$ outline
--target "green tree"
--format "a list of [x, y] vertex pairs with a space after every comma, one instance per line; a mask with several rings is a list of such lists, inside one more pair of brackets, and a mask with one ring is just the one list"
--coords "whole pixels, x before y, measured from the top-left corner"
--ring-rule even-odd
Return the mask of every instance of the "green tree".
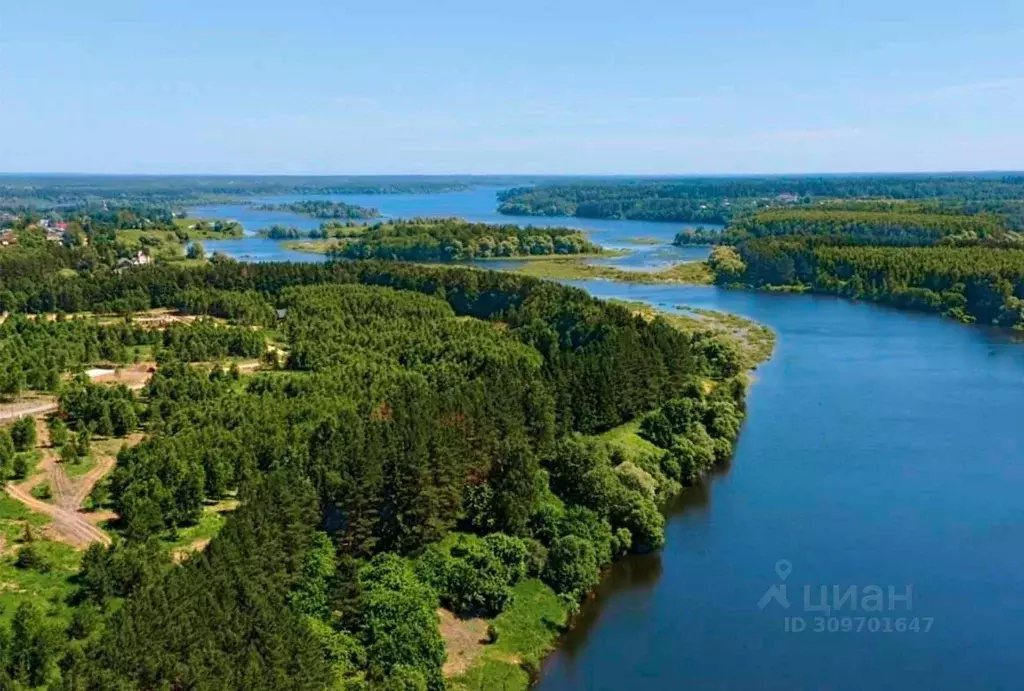
[[575, 535], [556, 538], [549, 551], [547, 568], [544, 573], [544, 579], [556, 592], [569, 595], [577, 600], [597, 586], [599, 567], [593, 545], [588, 541]]
[[22, 417], [13, 424], [10, 429], [10, 435], [15, 447], [17, 451], [23, 452], [31, 450], [35, 447], [37, 435], [35, 419], [31, 417]]
[[377, 556], [358, 573], [362, 592], [359, 627], [367, 653], [370, 680], [381, 683], [395, 675], [405, 675], [411, 671], [423, 676], [428, 691], [443, 691], [446, 686], [440, 669], [445, 659], [445, 646], [438, 629], [437, 598], [432, 589], [419, 581], [406, 561], [394, 555], [387, 554]]
[[54, 416], [49, 422], [50, 430], [50, 436], [52, 444], [59, 447], [65, 445], [68, 440], [68, 427], [62, 418]]

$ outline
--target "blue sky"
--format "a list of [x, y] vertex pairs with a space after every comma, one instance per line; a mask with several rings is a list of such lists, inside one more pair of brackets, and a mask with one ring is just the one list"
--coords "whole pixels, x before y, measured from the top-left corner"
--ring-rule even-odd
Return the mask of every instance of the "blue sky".
[[444, 0], [274, 1], [8, 0], [0, 4], [0, 171], [163, 173], [467, 173], [668, 174], [1023, 169], [1024, 165], [1024, 3], [1019, 0], [775, 0], [689, 0], [464, 2]]

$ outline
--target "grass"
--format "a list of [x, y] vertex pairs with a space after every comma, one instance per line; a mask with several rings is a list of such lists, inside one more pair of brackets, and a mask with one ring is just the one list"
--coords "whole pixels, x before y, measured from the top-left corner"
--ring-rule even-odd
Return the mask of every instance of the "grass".
[[660, 317], [676, 328], [687, 333], [707, 332], [722, 335], [734, 341], [743, 353], [745, 366], [749, 369], [753, 369], [770, 358], [774, 350], [776, 339], [775, 333], [768, 327], [755, 321], [735, 314], [681, 305], [675, 307], [684, 314], [667, 313], [643, 302], [616, 301], [648, 319]]
[[752, 320], [738, 315], [714, 310], [677, 305], [677, 309], [697, 316], [701, 326], [714, 330], [731, 334], [739, 339], [750, 364], [751, 368], [770, 359], [775, 347], [776, 337], [774, 332], [768, 327]]
[[80, 569], [81, 553], [67, 545], [46, 540], [35, 539], [33, 543], [35, 549], [50, 567], [45, 573], [34, 570], [20, 569], [14, 566], [16, 554], [8, 554], [0, 559], [0, 621], [9, 624], [19, 604], [26, 600], [35, 601], [42, 611], [66, 624], [70, 620], [71, 610], [66, 601], [76, 588], [72, 580]]
[[49, 501], [52, 497], [52, 489], [49, 482], [44, 481], [32, 488], [30, 494], [35, 498], [44, 501]]
[[86, 474], [96, 466], [95, 453], [91, 453], [84, 457], [78, 457], [78, 461], [73, 463], [63, 463], [61, 464], [68, 477], [73, 479], [78, 478]]
[[[157, 259], [186, 261], [184, 249], [185, 244], [179, 235], [183, 235], [190, 241], [237, 238], [243, 236], [244, 232], [240, 225], [235, 226], [231, 232], [198, 231], [187, 227], [201, 219], [174, 219], [179, 231], [130, 229], [117, 231], [116, 237], [122, 244], [134, 250], [148, 246], [152, 256]], [[191, 260], [201, 264], [205, 260]]]
[[177, 534], [173, 539], [165, 539], [166, 544], [171, 551], [181, 552], [190, 551], [193, 546], [207, 542], [217, 535], [227, 522], [226, 514], [238, 507], [238, 501], [233, 499], [226, 499], [219, 502], [206, 505], [198, 524], [178, 529]]
[[665, 244], [667, 241], [654, 237], [640, 236], [638, 237], [631, 237], [626, 239], [626, 242], [631, 244], [653, 246]]
[[244, 236], [244, 231], [240, 223], [233, 226], [231, 232], [215, 232], [208, 230], [197, 230], [188, 228], [200, 221], [205, 221], [212, 224], [216, 221], [212, 219], [180, 218], [175, 218], [173, 223], [191, 240], [209, 240], [238, 238]]
[[490, 622], [497, 635], [497, 640], [485, 650], [478, 663], [452, 681], [453, 688], [466, 690], [525, 689], [532, 683], [528, 669], [538, 670], [543, 656], [554, 648], [557, 638], [568, 622], [567, 610], [553, 590], [537, 579], [525, 579], [513, 587], [514, 599], [507, 609]]
[[36, 468], [43, 456], [42, 451], [38, 449], [34, 449], [29, 451], [20, 452], [15, 455], [15, 460], [24, 460], [26, 471], [24, 475], [16, 479], [21, 480], [32, 477], [36, 472]]
[[128, 229], [117, 232], [116, 239], [130, 249], [136, 250], [148, 247], [151, 255], [155, 258], [167, 260], [172, 259], [179, 259], [184, 257], [184, 245], [173, 231], [157, 230], [146, 230]]
[[[8, 625], [18, 605], [27, 599], [35, 602], [49, 615], [57, 617], [66, 623], [72, 613], [66, 603], [68, 597], [75, 589], [72, 579], [79, 570], [81, 554], [68, 545], [42, 539], [43, 528], [49, 523], [49, 518], [31, 511], [5, 493], [0, 493], [0, 531], [4, 544], [4, 552], [0, 559], [0, 622]], [[26, 524], [32, 530], [34, 548], [51, 567], [46, 573], [20, 569], [14, 566], [18, 551], [24, 544]]]
[[593, 437], [597, 440], [604, 443], [611, 449], [621, 451], [628, 461], [652, 453], [658, 454], [664, 451], [638, 435], [641, 420], [638, 418]]
[[708, 285], [713, 282], [713, 276], [705, 262], [682, 262], [661, 270], [645, 272], [641, 271], [629, 271], [608, 265], [595, 265], [586, 263], [585, 258], [556, 256], [547, 262], [523, 262], [504, 269], [513, 272], [540, 278], [555, 280], [606, 280], [629, 283], [650, 284], [681, 284]]
[[10, 497], [4, 492], [0, 496], [0, 532], [8, 546], [20, 540], [24, 534], [24, 530], [26, 523], [37, 533], [50, 522], [49, 518], [42, 514], [33, 512], [16, 500]]

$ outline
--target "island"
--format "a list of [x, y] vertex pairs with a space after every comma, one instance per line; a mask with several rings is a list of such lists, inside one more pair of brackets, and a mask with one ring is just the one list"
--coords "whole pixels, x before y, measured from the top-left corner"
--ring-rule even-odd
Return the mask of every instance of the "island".
[[289, 203], [269, 204], [256, 204], [255, 209], [269, 211], [283, 211], [308, 216], [319, 219], [371, 219], [381, 216], [377, 209], [364, 207], [335, 201], [319, 200], [306, 200]]
[[589, 241], [584, 233], [576, 229], [527, 227], [473, 223], [456, 218], [416, 219], [375, 224], [368, 226], [337, 226], [326, 230], [333, 238], [321, 241], [292, 243], [287, 247], [300, 251], [326, 254], [335, 259], [382, 259], [427, 262], [439, 262], [553, 256], [610, 256], [599, 246]]

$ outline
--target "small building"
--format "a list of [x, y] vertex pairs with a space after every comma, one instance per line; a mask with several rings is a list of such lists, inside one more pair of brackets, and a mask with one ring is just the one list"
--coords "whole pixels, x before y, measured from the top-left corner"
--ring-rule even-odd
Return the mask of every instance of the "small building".
[[136, 252], [134, 256], [130, 257], [125, 257], [118, 260], [116, 268], [119, 272], [127, 268], [138, 266], [144, 266], [152, 263], [152, 258], [141, 250]]
[[785, 203], [795, 203], [799, 201], [799, 195], [792, 193], [782, 193], [778, 195], [778, 201]]

